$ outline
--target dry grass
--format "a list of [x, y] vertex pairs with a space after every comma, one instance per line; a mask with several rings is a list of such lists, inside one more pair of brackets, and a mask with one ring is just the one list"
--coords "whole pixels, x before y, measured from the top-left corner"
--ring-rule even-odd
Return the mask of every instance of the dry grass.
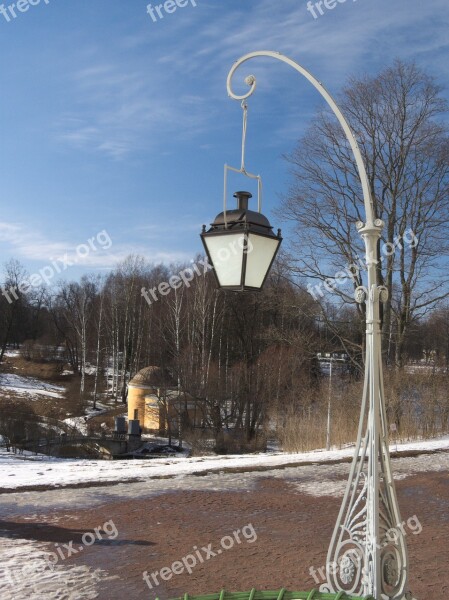
[[[321, 414], [308, 416], [301, 416], [297, 414], [291, 414], [287, 419], [285, 425], [278, 430], [279, 441], [284, 452], [305, 452], [326, 447], [327, 431], [327, 416]], [[331, 426], [330, 438], [331, 446], [340, 448], [349, 443], [353, 443], [356, 439], [357, 435], [357, 424], [349, 420], [341, 414], [337, 414], [332, 421]]]
[[[430, 438], [446, 434], [449, 428], [449, 376], [443, 373], [412, 373], [401, 371], [387, 370], [385, 374], [385, 398], [388, 422], [396, 425], [396, 433], [391, 432], [390, 437], [395, 441], [405, 441]], [[326, 447], [328, 383], [325, 379], [317, 390], [304, 390], [296, 407], [292, 407], [276, 418], [278, 424], [277, 433], [282, 449], [287, 452], [301, 452]], [[362, 394], [363, 382], [340, 381], [333, 389], [331, 415], [331, 445], [339, 448], [356, 440]]]
[[49, 362], [28, 360], [20, 356], [18, 357], [7, 357], [0, 366], [1, 372], [9, 372], [21, 375], [39, 378], [54, 383], [60, 383], [61, 379], [62, 363], [58, 362]]

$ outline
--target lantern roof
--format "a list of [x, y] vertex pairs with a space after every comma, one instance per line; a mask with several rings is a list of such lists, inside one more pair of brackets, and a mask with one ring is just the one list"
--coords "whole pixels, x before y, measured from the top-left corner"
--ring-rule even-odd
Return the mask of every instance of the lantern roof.
[[218, 214], [211, 226], [220, 228], [226, 226], [231, 229], [252, 225], [266, 229], [272, 229], [268, 219], [262, 214], [262, 213], [248, 209], [248, 200], [252, 198], [252, 194], [244, 191], [235, 192], [234, 196], [238, 201], [238, 207], [235, 209], [224, 211]]

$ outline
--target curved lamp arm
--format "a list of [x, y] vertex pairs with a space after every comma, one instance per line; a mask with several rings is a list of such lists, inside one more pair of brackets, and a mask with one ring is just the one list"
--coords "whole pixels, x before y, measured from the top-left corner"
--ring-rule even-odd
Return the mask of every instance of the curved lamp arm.
[[242, 64], [255, 57], [269, 57], [274, 58], [289, 65], [306, 78], [318, 91], [326, 101], [336, 116], [346, 135], [352, 149], [356, 162], [363, 191], [364, 202], [366, 217], [366, 221], [365, 225], [366, 229], [370, 229], [378, 227], [379, 223], [376, 224], [376, 218], [374, 212], [373, 203], [369, 183], [363, 158], [354, 135], [347, 121], [332, 97], [320, 82], [308, 71], [296, 62], [284, 55], [280, 53], [272, 51], [255, 51], [245, 55], [235, 62], [228, 75], [227, 82], [227, 90], [230, 97], [236, 100], [244, 100], [251, 96], [256, 88], [256, 81], [255, 77], [251, 75], [244, 80], [250, 86], [250, 90], [246, 94], [240, 95], [235, 94], [232, 89], [232, 79], [235, 72]]

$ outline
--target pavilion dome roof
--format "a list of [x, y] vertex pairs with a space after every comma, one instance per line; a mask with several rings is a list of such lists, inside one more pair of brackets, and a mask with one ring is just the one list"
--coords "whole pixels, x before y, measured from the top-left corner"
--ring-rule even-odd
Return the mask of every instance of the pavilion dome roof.
[[160, 367], [156, 366], [149, 366], [142, 369], [130, 380], [129, 385], [137, 387], [154, 387], [169, 386], [173, 383], [168, 372]]

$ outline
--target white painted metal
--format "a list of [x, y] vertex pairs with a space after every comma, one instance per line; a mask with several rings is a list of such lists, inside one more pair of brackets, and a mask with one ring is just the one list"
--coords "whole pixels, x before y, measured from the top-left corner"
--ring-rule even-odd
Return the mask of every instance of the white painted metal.
[[331, 447], [331, 419], [332, 397], [332, 386], [333, 364], [333, 359], [331, 356], [330, 361], [329, 381], [328, 398], [327, 422], [326, 441], [326, 450], [329, 451]]
[[247, 126], [247, 105], [245, 100], [242, 100], [243, 120], [242, 140], [241, 159], [241, 165], [239, 169], [225, 164], [224, 167], [224, 216], [225, 228], [227, 228], [227, 207], [228, 177], [228, 172], [231, 171], [241, 174], [251, 179], [257, 180], [258, 190], [258, 212], [260, 213], [262, 209], [262, 179], [260, 175], [256, 175], [247, 171], [245, 163], [246, 144]]
[[378, 600], [414, 600], [408, 589], [408, 562], [406, 544], [393, 479], [389, 452], [388, 429], [385, 407], [381, 353], [380, 304], [388, 299], [388, 291], [377, 281], [377, 245], [384, 222], [375, 218], [370, 187], [362, 155], [352, 130], [332, 97], [318, 80], [303, 67], [291, 59], [279, 53], [270, 51], [257, 51], [245, 55], [233, 64], [227, 79], [228, 96], [236, 100], [244, 101], [253, 94], [256, 88], [256, 78], [251, 75], [244, 80], [251, 88], [246, 94], [238, 95], [232, 91], [232, 79], [237, 69], [244, 63], [256, 57], [271, 57], [289, 65], [306, 78], [321, 94], [333, 111], [345, 132], [354, 154], [361, 182], [366, 216], [366, 223], [357, 223], [358, 230], [365, 244], [368, 279], [366, 288], [357, 288], [356, 293], [357, 302], [366, 304], [366, 345], [365, 378], [357, 443], [347, 487], [328, 552], [327, 565], [327, 581], [321, 588], [322, 592], [336, 593], [342, 591], [360, 596], [371, 595]]

